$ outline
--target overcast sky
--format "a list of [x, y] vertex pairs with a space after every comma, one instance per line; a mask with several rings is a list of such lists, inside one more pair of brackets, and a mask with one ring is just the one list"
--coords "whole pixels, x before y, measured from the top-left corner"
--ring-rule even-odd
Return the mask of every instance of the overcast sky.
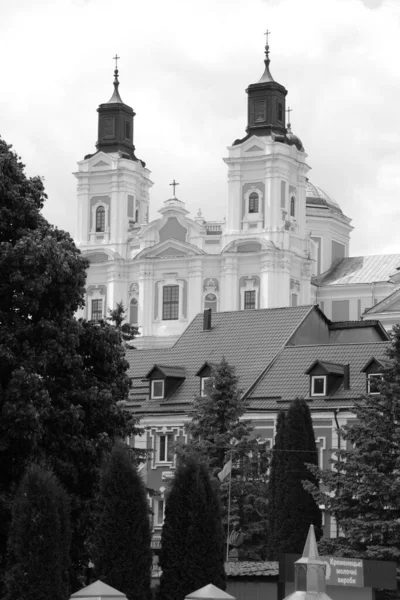
[[400, 0], [134, 0], [16, 0], [0, 3], [0, 41], [1, 59], [0, 100], [0, 135], [12, 145], [25, 162], [28, 174], [44, 176], [48, 198], [44, 215], [54, 224], [75, 234], [76, 204], [76, 162], [95, 150], [98, 104], [108, 101], [112, 93], [114, 54], [119, 53], [121, 99], [135, 109], [135, 153], [148, 164], [152, 180], [150, 219], [156, 218], [163, 201], [172, 195], [169, 183], [175, 178], [180, 184], [176, 193], [194, 217], [199, 207], [208, 221], [224, 217], [227, 193], [226, 147], [246, 133], [246, 86], [257, 81], [263, 72], [264, 30], [270, 29], [271, 67], [273, 78], [287, 88], [293, 131], [302, 139], [311, 169], [310, 180], [335, 198], [353, 222], [351, 255], [400, 252]]

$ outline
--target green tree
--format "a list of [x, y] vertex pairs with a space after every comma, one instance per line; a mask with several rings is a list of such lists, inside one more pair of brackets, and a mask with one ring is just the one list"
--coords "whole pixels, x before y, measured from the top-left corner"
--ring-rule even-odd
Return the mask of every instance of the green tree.
[[280, 459], [282, 471], [281, 476], [274, 481], [275, 491], [270, 493], [275, 494], [275, 510], [280, 512], [277, 518], [278, 529], [274, 532], [273, 547], [270, 545], [270, 558], [277, 559], [281, 553], [302, 553], [310, 524], [314, 525], [317, 539], [321, 538], [321, 512], [318, 505], [313, 496], [304, 486], [307, 481], [317, 487], [318, 481], [315, 475], [310, 470], [308, 465], [318, 465], [318, 457], [310, 412], [307, 403], [301, 399], [295, 399], [291, 404], [287, 412], [281, 438], [277, 440], [275, 452], [283, 454]]
[[251, 559], [265, 558], [266, 532], [266, 507], [268, 456], [264, 444], [260, 444], [251, 436], [252, 430], [250, 422], [242, 419], [248, 405], [242, 398], [234, 368], [223, 357], [221, 362], [214, 366], [205, 395], [199, 395], [194, 400], [191, 422], [186, 426], [191, 439], [182, 451], [196, 454], [205, 462], [213, 476], [217, 475], [229, 459], [233, 456], [233, 466], [231, 482], [227, 479], [220, 484], [220, 488], [225, 529], [227, 535], [229, 488], [231, 499], [230, 504], [229, 533], [235, 527], [239, 527], [245, 536], [241, 549]]
[[84, 289], [87, 263], [68, 234], [53, 227], [42, 217], [41, 210], [46, 197], [40, 178], [28, 179], [24, 173], [24, 167], [12, 149], [0, 138], [0, 452], [0, 575], [4, 567], [12, 498], [26, 467], [30, 462], [46, 460], [71, 498], [72, 545], [71, 549], [73, 584], [75, 589], [84, 582], [75, 580], [88, 562], [87, 543], [100, 467], [104, 456], [108, 454], [116, 438], [135, 433], [137, 424], [124, 406], [129, 391], [128, 366], [117, 330], [106, 322], [99, 325], [76, 320], [74, 314], [84, 303]]
[[280, 480], [284, 475], [285, 453], [281, 451], [284, 446], [284, 439], [286, 415], [284, 411], [279, 411], [277, 419], [275, 442], [272, 454], [270, 475], [268, 485], [268, 532], [267, 555], [270, 560], [275, 560], [277, 557], [276, 548], [278, 548], [284, 514], [281, 508], [284, 501], [284, 490]]
[[69, 552], [70, 538], [69, 499], [56, 478], [51, 472], [33, 463], [27, 470], [22, 479], [13, 502], [11, 527], [8, 542], [8, 566], [5, 579], [7, 600], [47, 600], [51, 598], [58, 600], [67, 600], [69, 596]]
[[189, 456], [180, 460], [166, 500], [165, 519], [162, 532], [160, 563], [162, 574], [160, 580], [159, 598], [163, 600], [183, 600], [188, 593], [210, 583], [220, 588], [225, 589], [224, 554], [224, 541], [222, 529], [218, 491], [211, 483], [206, 466], [193, 456]]
[[121, 342], [125, 347], [130, 347], [127, 343], [135, 338], [138, 334], [138, 328], [126, 321], [126, 316], [127, 312], [122, 301], [121, 301], [116, 305], [115, 309], [109, 309], [109, 315], [107, 320], [118, 330]]
[[144, 484], [128, 448], [123, 443], [117, 443], [102, 473], [92, 554], [96, 574], [101, 580], [124, 593], [129, 600], [141, 600], [150, 598], [150, 587], [152, 556], [150, 545], [151, 539], [148, 504]]
[[383, 377], [379, 394], [370, 395], [355, 403], [353, 410], [356, 418], [338, 431], [341, 442], [341, 447], [332, 458], [333, 469], [318, 472], [324, 487], [320, 491], [315, 489], [315, 496], [320, 502], [324, 502], [329, 512], [334, 516], [343, 536], [324, 542], [324, 550], [339, 555], [350, 556], [376, 560], [393, 560], [400, 564], [400, 480], [399, 476], [400, 458], [400, 327], [396, 326], [393, 332], [392, 343], [388, 350], [388, 362], [382, 373]]

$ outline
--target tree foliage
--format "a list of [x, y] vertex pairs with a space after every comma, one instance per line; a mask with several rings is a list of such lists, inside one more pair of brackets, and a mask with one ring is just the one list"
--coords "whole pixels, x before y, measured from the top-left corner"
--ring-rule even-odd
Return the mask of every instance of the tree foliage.
[[324, 502], [329, 512], [334, 516], [342, 535], [325, 546], [327, 550], [338, 555], [351, 556], [376, 560], [392, 560], [400, 562], [400, 358], [400, 327], [396, 326], [393, 333], [392, 343], [388, 350], [388, 360], [383, 372], [383, 380], [380, 385], [380, 394], [367, 396], [356, 403], [353, 410], [356, 418], [339, 430], [340, 448], [331, 459], [333, 470], [318, 472], [324, 487], [322, 491], [316, 491], [316, 496], [320, 502]]
[[40, 212], [46, 197], [40, 178], [27, 179], [21, 161], [6, 143], [0, 139], [0, 444], [0, 570], [4, 568], [4, 559], [11, 513], [9, 505], [28, 462], [44, 460], [49, 464], [71, 498], [72, 539], [71, 554], [74, 573], [78, 574], [88, 560], [87, 541], [91, 526], [91, 516], [102, 458], [110, 451], [116, 437], [136, 432], [135, 422], [123, 405], [129, 391], [128, 366], [117, 329], [105, 323], [99, 325], [76, 320], [74, 314], [83, 304], [87, 262], [75, 246], [70, 236], [47, 223]]
[[109, 309], [109, 315], [107, 320], [116, 328], [119, 334], [121, 343], [126, 347], [130, 347], [127, 342], [131, 341], [137, 336], [139, 331], [137, 326], [132, 325], [126, 321], [127, 311], [124, 306], [122, 300], [117, 303], [115, 309]]
[[225, 589], [224, 552], [224, 539], [221, 522], [220, 506], [217, 487], [212, 484], [206, 466], [200, 461], [190, 456], [180, 460], [167, 498], [161, 544], [160, 565], [162, 572], [160, 580], [159, 599], [164, 600], [183, 600], [187, 594], [210, 583], [220, 588]]
[[281, 480], [284, 476], [285, 462], [285, 456], [284, 452], [280, 451], [284, 446], [284, 439], [286, 415], [284, 411], [280, 411], [277, 418], [275, 442], [274, 447], [272, 452], [270, 473], [268, 489], [268, 534], [267, 553], [269, 558], [276, 558], [276, 548], [278, 548], [284, 513], [281, 509], [285, 498], [285, 492]]
[[96, 574], [98, 578], [125, 594], [129, 600], [147, 600], [150, 596], [150, 584], [152, 557], [150, 546], [151, 538], [148, 504], [144, 484], [133, 461], [129, 449], [121, 443], [117, 443], [102, 473], [92, 554]]
[[69, 596], [69, 553], [70, 537], [69, 500], [67, 495], [51, 472], [33, 463], [27, 470], [22, 479], [13, 502], [11, 527], [8, 542], [8, 566], [5, 579], [7, 593], [6, 600], [47, 600], [51, 598], [58, 600], [67, 600]]
[[245, 536], [241, 548], [248, 558], [257, 559], [265, 557], [266, 532], [266, 506], [268, 457], [264, 444], [260, 444], [253, 438], [250, 422], [243, 419], [248, 404], [242, 399], [234, 369], [223, 357], [219, 364], [214, 365], [209, 383], [206, 387], [206, 393], [195, 398], [193, 406], [192, 419], [186, 428], [191, 438], [184, 450], [200, 456], [214, 476], [220, 472], [225, 464], [232, 456], [233, 464], [231, 487], [228, 479], [220, 484], [221, 497], [223, 508], [223, 518], [226, 536], [228, 531], [229, 486], [230, 496], [229, 532], [238, 526]]
[[[272, 500], [270, 519], [270, 528], [273, 536], [269, 545], [269, 558], [277, 560], [281, 553], [302, 553], [310, 524], [314, 525], [318, 540], [321, 535], [321, 512], [318, 505], [312, 495], [305, 487], [305, 482], [311, 482], [314, 486], [318, 486], [318, 481], [307, 465], [318, 465], [318, 457], [310, 412], [307, 403], [301, 399], [295, 399], [290, 405], [285, 419], [280, 417], [280, 431], [276, 441], [274, 452], [278, 455], [273, 462], [275, 472], [271, 474], [271, 487], [270, 496]], [[281, 472], [276, 472], [277, 467]]]

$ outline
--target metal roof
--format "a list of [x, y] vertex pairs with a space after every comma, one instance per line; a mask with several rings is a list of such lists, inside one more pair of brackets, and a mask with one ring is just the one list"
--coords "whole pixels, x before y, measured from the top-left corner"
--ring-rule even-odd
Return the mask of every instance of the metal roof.
[[333, 285], [358, 284], [365, 284], [377, 282], [387, 282], [400, 266], [400, 254], [390, 254], [388, 255], [375, 255], [343, 258], [334, 266], [324, 273], [314, 278], [313, 283], [318, 286]]

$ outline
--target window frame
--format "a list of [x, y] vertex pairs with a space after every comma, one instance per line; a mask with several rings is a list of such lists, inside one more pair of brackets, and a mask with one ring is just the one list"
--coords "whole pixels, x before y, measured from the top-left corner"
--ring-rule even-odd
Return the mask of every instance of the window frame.
[[[165, 517], [165, 497], [161, 497], [163, 498], [155, 499], [155, 504], [156, 504], [154, 512], [154, 526], [157, 527], [162, 527], [164, 523]], [[162, 519], [161, 522], [159, 518], [160, 516], [160, 505], [162, 505]]]
[[[164, 463], [172, 464], [174, 460], [174, 452], [171, 446], [174, 442], [175, 438], [174, 433], [170, 432], [165, 433], [159, 433], [157, 437], [158, 446], [157, 451], [157, 462], [159, 463], [166, 464]], [[161, 458], [161, 438], [164, 438], [164, 458]]]
[[[95, 233], [104, 233], [106, 229], [106, 211], [105, 206], [101, 204], [96, 208], [95, 213]], [[100, 214], [100, 218], [99, 220], [99, 216]]]
[[290, 207], [289, 205], [290, 212], [289, 214], [291, 218], [296, 218], [296, 199], [294, 195], [293, 194], [290, 198]]
[[211, 375], [208, 376], [200, 377], [200, 394], [202, 397], [206, 396], [205, 389], [205, 385], [208, 380], [213, 379]]
[[[179, 310], [180, 290], [178, 284], [173, 284], [169, 285], [164, 285], [162, 292], [162, 320], [179, 320]], [[171, 299], [166, 299], [166, 292], [171, 290]], [[176, 295], [176, 299], [174, 299], [174, 295]]]
[[369, 396], [372, 395], [379, 395], [380, 393], [380, 391], [371, 392], [370, 390], [371, 388], [371, 379], [374, 378], [380, 378], [378, 379], [382, 380], [382, 373], [376, 372], [372, 373], [367, 373], [367, 393]]
[[[151, 399], [164, 399], [165, 391], [165, 380], [163, 379], [154, 379], [152, 380], [151, 381]], [[155, 384], [159, 383], [163, 384], [162, 385], [162, 391], [161, 395], [155, 395], [154, 390]]]
[[259, 212], [259, 195], [256, 191], [252, 191], [249, 195], [248, 200], [248, 213], [251, 214], [258, 214]]
[[[257, 297], [256, 296], [256, 290], [244, 290], [243, 303], [243, 310], [255, 310], [256, 308]], [[254, 301], [249, 302], [245, 299], [247, 294], [251, 294], [254, 295], [250, 297], [254, 298]], [[253, 306], [248, 306], [248, 304], [250, 304]]]
[[[310, 395], [313, 397], [321, 397], [326, 396], [327, 388], [327, 375], [312, 375], [311, 378], [311, 384]], [[324, 383], [323, 388], [323, 392], [321, 393], [316, 393], [314, 390], [314, 381], [318, 379], [322, 379]]]
[[[91, 321], [93, 321], [96, 323], [100, 322], [104, 318], [103, 309], [103, 298], [95, 298], [91, 300]], [[100, 309], [94, 310], [94, 306], [95, 302], [100, 304]], [[94, 318], [94, 314], [98, 314], [101, 316], [98, 318]]]

